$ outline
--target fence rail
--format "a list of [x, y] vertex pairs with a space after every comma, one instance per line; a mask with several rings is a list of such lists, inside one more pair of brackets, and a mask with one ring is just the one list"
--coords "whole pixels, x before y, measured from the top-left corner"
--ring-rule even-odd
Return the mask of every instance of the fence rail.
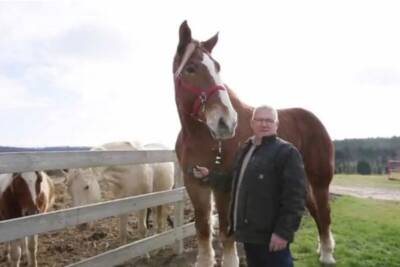
[[67, 266], [70, 267], [108, 267], [117, 264], [125, 262], [132, 258], [142, 255], [152, 250], [161, 248], [167, 245], [172, 243], [177, 240], [181, 240], [187, 237], [191, 236], [195, 234], [195, 230], [194, 223], [189, 223], [175, 229], [143, 239], [136, 241], [131, 243], [95, 256]]
[[131, 258], [142, 255], [160, 247], [176, 242], [177, 253], [183, 252], [183, 238], [194, 234], [194, 223], [183, 225], [183, 218], [184, 200], [187, 194], [183, 187], [181, 172], [177, 163], [174, 150], [149, 150], [147, 151], [101, 151], [57, 152], [34, 152], [0, 153], [0, 173], [23, 172], [28, 171], [79, 168], [105, 166], [165, 162], [175, 162], [175, 190], [166, 191], [108, 201], [100, 203], [56, 211], [4, 221], [0, 221], [0, 242], [8, 241], [35, 234], [62, 229], [66, 227], [126, 213], [167, 203], [175, 203], [174, 229], [142, 240], [137, 241], [71, 265], [69, 266], [110, 266], [122, 263]]
[[109, 217], [123, 214], [163, 204], [171, 203], [183, 200], [185, 195], [185, 191], [182, 187], [174, 190], [147, 194], [119, 199], [88, 205], [40, 214], [3, 221], [0, 222], [0, 242], [8, 241], [27, 236], [62, 229], [68, 227]]
[[162, 162], [176, 161], [175, 151], [171, 150], [152, 150], [148, 151], [88, 151], [50, 152], [27, 152], [5, 153], [0, 153], [0, 174], [5, 173], [20, 172], [40, 170], [65, 169], [72, 168], [80, 168], [102, 166], [122, 165], [147, 163]]

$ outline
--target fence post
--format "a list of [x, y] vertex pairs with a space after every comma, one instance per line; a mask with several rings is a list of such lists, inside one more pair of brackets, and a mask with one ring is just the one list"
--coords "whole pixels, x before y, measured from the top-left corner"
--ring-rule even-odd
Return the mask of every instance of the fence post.
[[[184, 199], [175, 203], [174, 223], [174, 227], [181, 227], [184, 223], [184, 207], [185, 201]], [[183, 186], [183, 181], [181, 169], [177, 159], [174, 162], [174, 172], [175, 184], [175, 188], [178, 188]], [[184, 248], [183, 239], [180, 239], [176, 241], [176, 253], [179, 255], [183, 253]]]

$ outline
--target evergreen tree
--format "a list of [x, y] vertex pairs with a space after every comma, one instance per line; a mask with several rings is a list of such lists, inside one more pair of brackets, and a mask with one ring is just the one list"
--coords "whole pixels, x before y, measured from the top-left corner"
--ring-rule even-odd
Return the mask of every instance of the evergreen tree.
[[357, 172], [358, 174], [367, 175], [371, 174], [371, 169], [370, 165], [367, 161], [361, 160], [362, 161], [358, 161], [357, 166]]

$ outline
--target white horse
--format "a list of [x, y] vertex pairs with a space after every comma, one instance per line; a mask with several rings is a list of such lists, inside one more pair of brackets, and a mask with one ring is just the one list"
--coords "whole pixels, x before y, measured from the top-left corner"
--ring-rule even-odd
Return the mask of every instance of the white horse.
[[[105, 167], [97, 167], [89, 169], [75, 169], [65, 174], [66, 176], [66, 184], [73, 200], [73, 205], [76, 206], [97, 202], [101, 200], [101, 193], [98, 181], [103, 179], [112, 186], [112, 190], [113, 194], [116, 198], [120, 198], [167, 190], [171, 190], [174, 184], [174, 168], [173, 163], [154, 163], [152, 164], [118, 165]], [[142, 146], [138, 143], [122, 142], [112, 142], [90, 149], [93, 151], [126, 150], [130, 151], [145, 150], [166, 149], [165, 145], [153, 144]], [[169, 207], [168, 205], [156, 206], [157, 222], [157, 233], [161, 232], [165, 230]], [[146, 210], [142, 210], [138, 212], [138, 227], [141, 237], [145, 237], [147, 233]], [[125, 243], [127, 239], [127, 230], [128, 214], [120, 215], [120, 237], [122, 242]]]

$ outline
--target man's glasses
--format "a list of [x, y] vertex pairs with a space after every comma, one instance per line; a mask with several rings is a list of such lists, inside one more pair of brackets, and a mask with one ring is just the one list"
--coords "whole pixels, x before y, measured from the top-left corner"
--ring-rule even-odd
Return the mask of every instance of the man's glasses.
[[262, 123], [270, 124], [275, 123], [275, 120], [270, 118], [253, 118], [254, 121], [261, 124]]

